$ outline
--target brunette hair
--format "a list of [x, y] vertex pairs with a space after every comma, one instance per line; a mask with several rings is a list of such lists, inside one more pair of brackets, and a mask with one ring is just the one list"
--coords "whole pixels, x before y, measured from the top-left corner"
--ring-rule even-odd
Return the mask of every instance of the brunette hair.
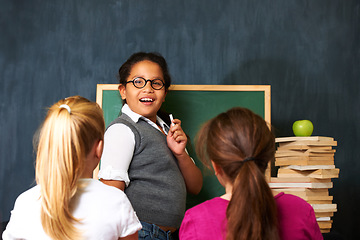
[[[132, 68], [136, 63], [147, 60], [155, 63], [159, 65], [162, 70], [163, 75], [165, 84], [165, 91], [167, 92], [171, 84], [171, 77], [169, 73], [167, 63], [164, 57], [158, 53], [154, 52], [147, 53], [145, 52], [137, 52], [130, 56], [125, 63], [123, 63], [121, 67], [119, 69], [119, 83], [122, 85], [126, 86], [126, 83], [130, 74]], [[126, 103], [126, 101], [124, 98], [123, 102]]]
[[75, 218], [72, 214], [70, 204], [73, 197], [78, 189], [78, 181], [83, 171], [85, 164], [85, 158], [90, 152], [94, 143], [99, 140], [103, 139], [105, 129], [105, 125], [102, 110], [96, 103], [79, 96], [74, 96], [59, 101], [49, 108], [45, 119], [41, 127], [37, 146], [36, 167], [36, 182], [41, 188], [41, 221], [44, 231], [53, 239], [77, 239], [81, 238], [81, 234], [75, 226], [80, 220]]
[[233, 184], [232, 197], [229, 203], [226, 214], [228, 222], [226, 239], [229, 240], [241, 239], [245, 240], [250, 239], [254, 240], [267, 239], [272, 240], [279, 239], [276, 204], [270, 188], [265, 178], [265, 171], [269, 162], [274, 158], [275, 150], [275, 139], [267, 124], [260, 116], [245, 108], [236, 107], [220, 114], [206, 123], [199, 132], [196, 139], [196, 151], [200, 159], [206, 166], [210, 167], [211, 160], [218, 165], [223, 171], [226, 176]]

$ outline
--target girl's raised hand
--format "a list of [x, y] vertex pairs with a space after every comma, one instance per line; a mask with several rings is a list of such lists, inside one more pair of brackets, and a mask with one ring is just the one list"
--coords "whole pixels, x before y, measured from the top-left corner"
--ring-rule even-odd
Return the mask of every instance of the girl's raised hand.
[[170, 129], [167, 136], [167, 142], [168, 146], [174, 154], [174, 155], [178, 156], [179, 155], [186, 154], [185, 149], [187, 142], [187, 137], [185, 133], [181, 127], [181, 121], [178, 119], [174, 119], [171, 124]]

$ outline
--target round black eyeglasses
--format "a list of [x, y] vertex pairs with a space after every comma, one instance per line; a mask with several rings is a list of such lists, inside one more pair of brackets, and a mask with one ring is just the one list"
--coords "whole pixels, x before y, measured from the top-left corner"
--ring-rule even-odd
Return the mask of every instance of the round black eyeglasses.
[[125, 82], [128, 83], [132, 82], [135, 87], [140, 89], [145, 87], [148, 81], [149, 83], [150, 81], [151, 87], [155, 90], [159, 90], [163, 88], [165, 84], [162, 80], [158, 79], [149, 80], [149, 79], [147, 80], [141, 77], [138, 77], [130, 81]]

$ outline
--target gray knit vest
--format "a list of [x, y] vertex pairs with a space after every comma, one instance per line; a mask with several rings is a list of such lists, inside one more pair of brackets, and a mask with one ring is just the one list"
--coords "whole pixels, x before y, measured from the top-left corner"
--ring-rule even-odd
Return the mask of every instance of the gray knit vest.
[[186, 186], [182, 175], [178, 166], [177, 160], [167, 145], [166, 136], [161, 132], [140, 118], [137, 123], [131, 120], [126, 114], [123, 114], [113, 121], [109, 126], [118, 123], [124, 124], [130, 128], [134, 134], [135, 138], [135, 148], [132, 161], [131, 161], [128, 172], [130, 180], [129, 186], [125, 188], [125, 192], [131, 203], [140, 221], [142, 221], [162, 226], [166, 226], [179, 228], [185, 212], [186, 204]]

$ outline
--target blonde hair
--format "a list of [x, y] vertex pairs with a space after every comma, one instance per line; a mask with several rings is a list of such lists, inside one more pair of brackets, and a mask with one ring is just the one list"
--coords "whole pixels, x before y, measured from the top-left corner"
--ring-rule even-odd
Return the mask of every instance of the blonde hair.
[[61, 100], [53, 105], [48, 111], [39, 134], [39, 140], [37, 145], [36, 168], [36, 182], [41, 188], [41, 222], [44, 230], [52, 239], [79, 239], [82, 235], [74, 225], [80, 221], [72, 215], [70, 204], [72, 198], [78, 190], [78, 181], [84, 169], [84, 160], [89, 153], [95, 141], [102, 140], [105, 130], [105, 126], [102, 109], [95, 103], [79, 96], [75, 96]]

